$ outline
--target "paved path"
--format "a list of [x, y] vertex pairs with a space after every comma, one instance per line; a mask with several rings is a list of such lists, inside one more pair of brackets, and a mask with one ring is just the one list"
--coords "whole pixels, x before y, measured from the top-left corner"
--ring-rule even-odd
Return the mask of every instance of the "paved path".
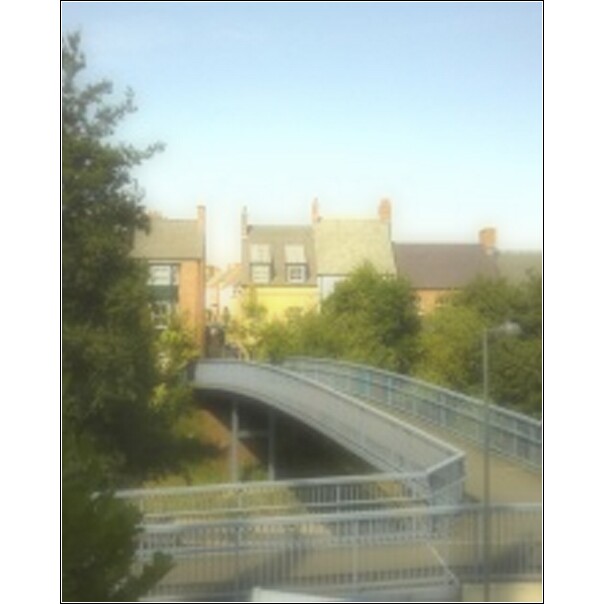
[[[496, 503], [535, 503], [542, 502], [542, 477], [540, 473], [522, 466], [519, 463], [491, 452], [490, 461], [491, 485], [491, 502]], [[479, 501], [483, 500], [484, 452], [480, 447], [450, 432], [425, 421], [420, 420], [410, 414], [381, 405], [376, 405], [373, 401], [364, 400], [381, 410], [397, 417], [408, 423], [465, 452], [466, 456], [466, 469], [465, 492], [467, 499], [473, 501]]]

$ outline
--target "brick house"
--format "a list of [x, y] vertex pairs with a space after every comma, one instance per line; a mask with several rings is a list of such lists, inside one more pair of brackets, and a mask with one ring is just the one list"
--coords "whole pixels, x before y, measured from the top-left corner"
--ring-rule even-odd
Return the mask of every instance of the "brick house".
[[199, 345], [203, 345], [205, 294], [205, 208], [198, 205], [196, 219], [176, 219], [166, 218], [156, 213], [150, 214], [150, 233], [138, 231], [135, 236], [133, 256], [145, 260], [149, 268], [149, 279], [148, 283], [152, 293], [154, 322], [158, 329], [165, 328], [169, 314], [177, 311], [192, 331]]

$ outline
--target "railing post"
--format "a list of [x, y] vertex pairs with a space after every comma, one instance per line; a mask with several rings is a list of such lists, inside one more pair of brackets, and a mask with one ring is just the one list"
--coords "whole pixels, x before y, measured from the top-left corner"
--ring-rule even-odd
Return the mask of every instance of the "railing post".
[[231, 428], [230, 451], [230, 473], [232, 482], [239, 482], [238, 452], [239, 444], [239, 421], [238, 404], [236, 401], [232, 401], [231, 406]]
[[268, 415], [268, 480], [272, 481], [275, 480], [275, 447], [276, 425], [276, 418], [274, 410], [270, 409]]
[[354, 536], [353, 551], [353, 585], [357, 587], [358, 581], [358, 568], [359, 562], [358, 558], [359, 550], [359, 542], [360, 536], [359, 519], [354, 522]]

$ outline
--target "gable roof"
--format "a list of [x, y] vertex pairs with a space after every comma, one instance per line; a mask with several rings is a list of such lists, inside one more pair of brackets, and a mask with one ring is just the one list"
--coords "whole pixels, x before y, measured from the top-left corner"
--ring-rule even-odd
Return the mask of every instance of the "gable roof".
[[270, 264], [272, 269], [271, 279], [269, 285], [290, 285], [287, 280], [286, 268], [288, 261], [298, 263], [303, 259], [307, 268], [306, 281], [302, 285], [316, 285], [316, 265], [312, 231], [311, 227], [301, 226], [282, 226], [248, 225], [246, 235], [242, 242], [242, 283], [251, 284], [250, 267], [254, 259]]
[[393, 246], [398, 275], [407, 278], [415, 289], [454, 289], [462, 287], [480, 275], [487, 277], [496, 277], [498, 273], [494, 255], [487, 254], [480, 244], [401, 244], [395, 243]]
[[204, 235], [201, 224], [197, 220], [191, 219], [168, 219], [157, 216], [150, 216], [150, 232], [136, 231], [134, 241], [133, 256], [150, 260], [163, 260], [204, 259]]
[[317, 271], [319, 275], [348, 275], [365, 262], [370, 262], [379, 273], [386, 274], [395, 274], [396, 270], [390, 240], [390, 227], [388, 223], [375, 219], [323, 219], [313, 225], [313, 229], [317, 259]]
[[538, 251], [507, 251], [505, 252], [500, 252], [498, 256], [497, 261], [500, 276], [504, 277], [510, 281], [516, 283], [521, 281], [528, 277], [531, 271], [538, 275], [542, 275], [542, 252]]

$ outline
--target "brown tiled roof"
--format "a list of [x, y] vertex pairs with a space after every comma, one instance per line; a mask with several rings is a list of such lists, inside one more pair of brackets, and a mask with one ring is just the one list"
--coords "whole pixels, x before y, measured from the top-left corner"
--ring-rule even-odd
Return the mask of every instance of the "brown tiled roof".
[[312, 232], [312, 228], [303, 226], [278, 226], [250, 225], [247, 229], [247, 237], [242, 240], [242, 283], [247, 284], [251, 283], [250, 273], [251, 255], [252, 246], [268, 246], [271, 269], [271, 281], [268, 285], [276, 286], [281, 285], [288, 285], [286, 271], [286, 248], [290, 246], [302, 246], [306, 263], [306, 282], [298, 285], [316, 285], [317, 274]]
[[417, 289], [454, 289], [462, 287], [478, 276], [497, 277], [497, 268], [494, 255], [487, 254], [479, 244], [393, 244], [394, 252], [398, 275], [408, 279], [413, 287]]
[[132, 253], [134, 257], [155, 260], [203, 259], [204, 243], [204, 236], [200, 223], [193, 219], [167, 219], [162, 217], [152, 216], [150, 220], [150, 232], [137, 231], [135, 235], [134, 248]]

